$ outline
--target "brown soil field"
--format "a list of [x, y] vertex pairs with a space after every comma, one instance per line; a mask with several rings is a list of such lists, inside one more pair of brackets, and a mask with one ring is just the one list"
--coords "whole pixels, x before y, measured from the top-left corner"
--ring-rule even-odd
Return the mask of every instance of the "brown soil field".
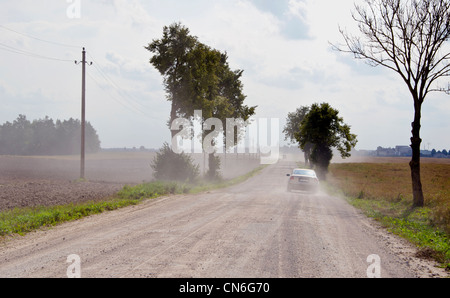
[[26, 207], [49, 206], [60, 205], [90, 201], [100, 200], [112, 195], [121, 189], [123, 185], [115, 183], [95, 182], [73, 182], [68, 180], [50, 179], [9, 179], [8, 177], [0, 176], [0, 211], [10, 210], [19, 207]]
[[[153, 173], [150, 164], [156, 153], [140, 152], [106, 152], [86, 156], [85, 173], [87, 181], [79, 182], [80, 168], [80, 161], [79, 156], [53, 156], [49, 157], [33, 156], [29, 157], [15, 156], [0, 156], [0, 212], [18, 207], [31, 207], [68, 204], [105, 199], [118, 191], [125, 185], [131, 185], [153, 180]], [[258, 160], [243, 156], [235, 157], [231, 156], [222, 161], [222, 172], [224, 178], [231, 178], [245, 173], [259, 165]], [[195, 161], [200, 165], [200, 170], [204, 171], [203, 156], [194, 156]]]

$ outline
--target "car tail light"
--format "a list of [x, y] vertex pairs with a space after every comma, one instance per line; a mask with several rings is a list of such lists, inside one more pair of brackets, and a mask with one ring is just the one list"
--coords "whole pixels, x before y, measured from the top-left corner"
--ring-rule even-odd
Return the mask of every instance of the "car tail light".
[[294, 177], [292, 176], [291, 175], [290, 180], [294, 180]]

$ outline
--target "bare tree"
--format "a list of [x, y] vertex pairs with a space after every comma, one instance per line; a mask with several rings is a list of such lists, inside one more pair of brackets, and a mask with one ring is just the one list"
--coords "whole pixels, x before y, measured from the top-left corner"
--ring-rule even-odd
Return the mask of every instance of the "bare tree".
[[450, 76], [450, 53], [445, 51], [444, 46], [450, 36], [450, 1], [442, 0], [365, 0], [365, 5], [355, 5], [356, 10], [352, 15], [358, 26], [361, 36], [354, 36], [339, 28], [346, 45], [334, 46], [337, 50], [354, 54], [355, 58], [365, 60], [373, 67], [381, 65], [398, 73], [406, 84], [412, 96], [415, 111], [411, 137], [412, 159], [410, 163], [413, 193], [413, 207], [422, 207], [424, 203], [420, 173], [420, 146], [422, 141], [420, 137], [421, 119], [421, 107], [427, 95], [432, 92], [437, 91], [450, 93], [450, 84], [446, 89], [438, 86], [440, 79]]

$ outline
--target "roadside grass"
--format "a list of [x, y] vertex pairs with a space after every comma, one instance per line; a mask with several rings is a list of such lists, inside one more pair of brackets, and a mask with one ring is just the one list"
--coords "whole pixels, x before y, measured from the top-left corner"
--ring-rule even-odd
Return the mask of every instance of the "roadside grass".
[[326, 185], [329, 191], [341, 194], [347, 198], [350, 203], [378, 221], [392, 232], [407, 239], [419, 247], [419, 256], [431, 258], [439, 262], [445, 269], [450, 270], [450, 164], [422, 163], [421, 167], [422, 181], [426, 205], [422, 208], [412, 208], [412, 191], [409, 165], [405, 163], [344, 163], [331, 165]]
[[51, 227], [62, 223], [77, 220], [89, 216], [133, 205], [137, 205], [146, 200], [153, 199], [163, 196], [175, 194], [193, 194], [231, 186], [242, 182], [259, 173], [265, 166], [262, 166], [246, 174], [233, 179], [211, 182], [199, 181], [198, 184], [192, 185], [174, 182], [165, 182], [157, 181], [131, 186], [127, 185], [114, 195], [103, 200], [99, 201], [55, 206], [28, 208], [16, 208], [11, 210], [0, 212], [0, 239], [7, 236], [18, 235], [22, 236], [28, 233], [44, 227]]
[[0, 212], [0, 236], [6, 236], [15, 234], [22, 235], [43, 227], [49, 227], [54, 226], [60, 223], [80, 219], [87, 216], [113, 210], [124, 207], [137, 204], [139, 200], [110, 198], [110, 200], [101, 202], [91, 202], [80, 204], [71, 204], [67, 205], [46, 207], [26, 208], [16, 208], [9, 211]]

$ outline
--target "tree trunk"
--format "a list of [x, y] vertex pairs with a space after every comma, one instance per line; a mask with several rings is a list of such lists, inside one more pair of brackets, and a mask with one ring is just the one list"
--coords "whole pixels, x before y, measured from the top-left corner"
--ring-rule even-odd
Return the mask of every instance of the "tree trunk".
[[305, 149], [304, 153], [305, 165], [305, 167], [312, 167], [310, 166], [309, 157], [309, 151], [308, 153]]
[[175, 136], [179, 133], [179, 130], [173, 130], [172, 131], [171, 126], [173, 122], [177, 117], [175, 105], [176, 104], [172, 101], [171, 107], [170, 118], [168, 125], [171, 132], [171, 139], [173, 140]]
[[304, 151], [305, 167], [313, 168], [313, 166], [311, 162], [311, 152], [313, 147], [312, 144], [309, 143], [308, 142], [303, 150]]
[[424, 198], [422, 188], [420, 169], [420, 146], [422, 141], [420, 137], [420, 130], [421, 126], [420, 122], [421, 116], [421, 104], [419, 100], [415, 100], [415, 114], [414, 121], [412, 124], [412, 135], [411, 139], [412, 157], [410, 164], [412, 182], [413, 198], [413, 207], [424, 207]]
[[220, 177], [220, 172], [219, 174], [220, 166], [220, 158], [216, 156], [215, 157], [215, 153], [212, 153], [208, 154], [208, 168], [207, 177], [206, 177], [208, 180], [215, 181], [219, 179]]

